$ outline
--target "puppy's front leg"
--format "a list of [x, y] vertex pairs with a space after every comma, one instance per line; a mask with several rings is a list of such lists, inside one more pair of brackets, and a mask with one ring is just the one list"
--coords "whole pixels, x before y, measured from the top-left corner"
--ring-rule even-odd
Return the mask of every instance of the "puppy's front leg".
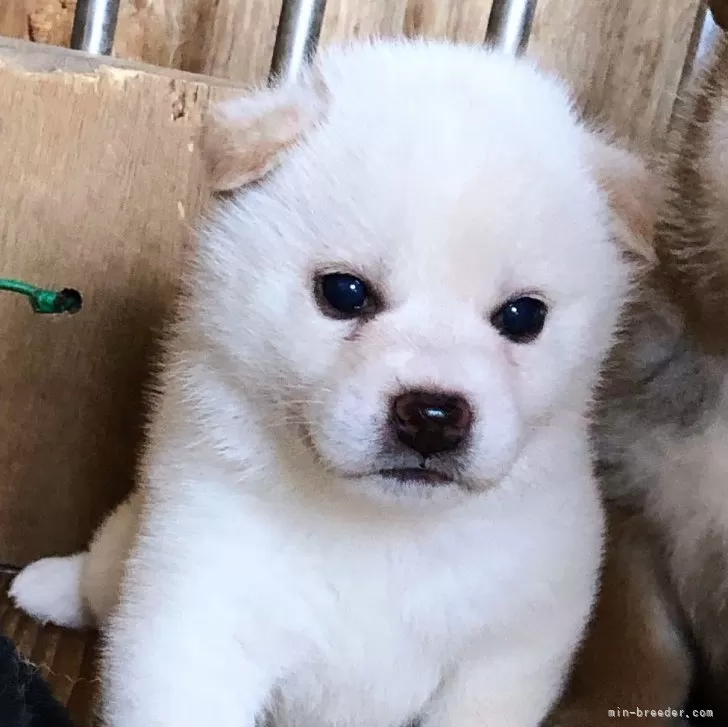
[[214, 533], [198, 527], [194, 538], [164, 538], [164, 542], [146, 535], [134, 549], [123, 589], [122, 600], [109, 625], [103, 663], [102, 724], [109, 727], [254, 727], [257, 717], [262, 713], [275, 680], [275, 646], [268, 641], [264, 620], [250, 605], [257, 603], [254, 584], [249, 590], [245, 575], [246, 566], [237, 550], [231, 550], [229, 537], [222, 519]]
[[539, 727], [553, 701], [557, 698], [562, 682], [564, 669], [552, 663], [537, 670], [524, 661], [521, 669], [512, 663], [505, 664], [502, 660], [485, 660], [463, 663], [445, 684], [422, 720], [422, 727]]

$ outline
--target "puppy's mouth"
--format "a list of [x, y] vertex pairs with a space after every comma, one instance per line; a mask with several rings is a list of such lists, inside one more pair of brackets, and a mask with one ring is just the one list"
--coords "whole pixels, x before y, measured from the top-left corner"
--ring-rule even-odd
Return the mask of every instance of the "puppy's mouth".
[[379, 470], [378, 474], [383, 477], [388, 479], [392, 479], [402, 484], [418, 484], [434, 486], [452, 484], [454, 480], [452, 476], [444, 472], [424, 467], [404, 467], [402, 468], [391, 468]]
[[401, 485], [417, 485], [435, 487], [457, 484], [468, 489], [466, 484], [460, 481], [458, 466], [448, 467], [446, 463], [440, 463], [440, 467], [434, 467], [425, 459], [416, 464], [416, 459], [409, 457], [394, 457], [388, 458], [390, 463], [403, 465], [387, 467], [360, 472], [347, 472], [333, 468], [321, 454], [319, 449], [307, 426], [303, 422], [300, 426], [302, 439], [310, 449], [318, 461], [331, 471], [332, 469], [346, 479], [358, 480], [373, 477], [379, 477]]

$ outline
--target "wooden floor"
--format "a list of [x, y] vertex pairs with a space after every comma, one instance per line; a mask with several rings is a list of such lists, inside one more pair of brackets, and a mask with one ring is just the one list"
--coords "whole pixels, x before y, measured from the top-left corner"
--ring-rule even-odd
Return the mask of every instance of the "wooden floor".
[[69, 631], [53, 626], [41, 626], [13, 607], [7, 596], [7, 590], [13, 575], [0, 573], [0, 631], [15, 642], [17, 647], [27, 660], [37, 665], [58, 699], [68, 707], [75, 724], [79, 727], [92, 727], [93, 706], [97, 682], [95, 675], [96, 657], [96, 639], [94, 634]]

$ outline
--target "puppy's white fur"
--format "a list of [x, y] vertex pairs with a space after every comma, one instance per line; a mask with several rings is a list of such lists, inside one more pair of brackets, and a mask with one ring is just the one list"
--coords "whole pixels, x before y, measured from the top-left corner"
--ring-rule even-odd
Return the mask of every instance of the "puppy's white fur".
[[[425, 727], [536, 727], [556, 697], [591, 607], [602, 545], [602, 517], [587, 438], [587, 410], [629, 286], [629, 269], [615, 238], [636, 246], [639, 195], [623, 194], [645, 170], [577, 123], [563, 88], [523, 61], [447, 44], [390, 42], [330, 50], [302, 82], [228, 104], [214, 117], [204, 144], [213, 187], [230, 191], [257, 179], [261, 182], [222, 201], [201, 233], [201, 253], [168, 351], [138, 492], [100, 532], [85, 562], [85, 603], [108, 630], [103, 718], [110, 727], [250, 727], [264, 710], [285, 727], [365, 726], [400, 727], [417, 716]], [[435, 488], [394, 481], [376, 472], [408, 457], [385, 448], [388, 399], [402, 389], [424, 388], [461, 392], [475, 408], [476, 424], [453, 483]], [[350, 270], [374, 283], [385, 304], [379, 315], [362, 322], [331, 320], [317, 309], [311, 278], [319, 270]], [[528, 293], [543, 297], [550, 309], [543, 333], [530, 344], [509, 343], [490, 323], [491, 313], [510, 298]], [[33, 574], [33, 565], [12, 587], [16, 601], [41, 617], [74, 623], [82, 616], [56, 611]], [[119, 605], [115, 612], [120, 556], [130, 549]]]

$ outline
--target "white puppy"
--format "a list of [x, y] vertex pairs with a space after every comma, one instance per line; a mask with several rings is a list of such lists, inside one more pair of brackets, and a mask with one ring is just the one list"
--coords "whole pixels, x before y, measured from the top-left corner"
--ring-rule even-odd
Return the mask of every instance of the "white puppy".
[[[103, 719], [110, 727], [251, 727], [265, 712], [277, 727], [400, 727], [417, 718], [424, 727], [536, 727], [556, 697], [592, 605], [602, 545], [602, 517], [587, 438], [587, 411], [629, 285], [629, 268], [621, 247], [641, 244], [643, 167], [576, 122], [566, 91], [526, 62], [446, 43], [390, 42], [330, 50], [302, 81], [222, 105], [208, 127], [203, 147], [213, 188], [228, 191], [201, 232], [199, 257], [167, 352], [138, 492], [101, 530], [88, 554], [36, 563], [18, 577], [12, 591], [19, 604], [38, 617], [79, 625], [87, 608], [106, 626]], [[122, 555], [132, 549], [116, 609]]]

